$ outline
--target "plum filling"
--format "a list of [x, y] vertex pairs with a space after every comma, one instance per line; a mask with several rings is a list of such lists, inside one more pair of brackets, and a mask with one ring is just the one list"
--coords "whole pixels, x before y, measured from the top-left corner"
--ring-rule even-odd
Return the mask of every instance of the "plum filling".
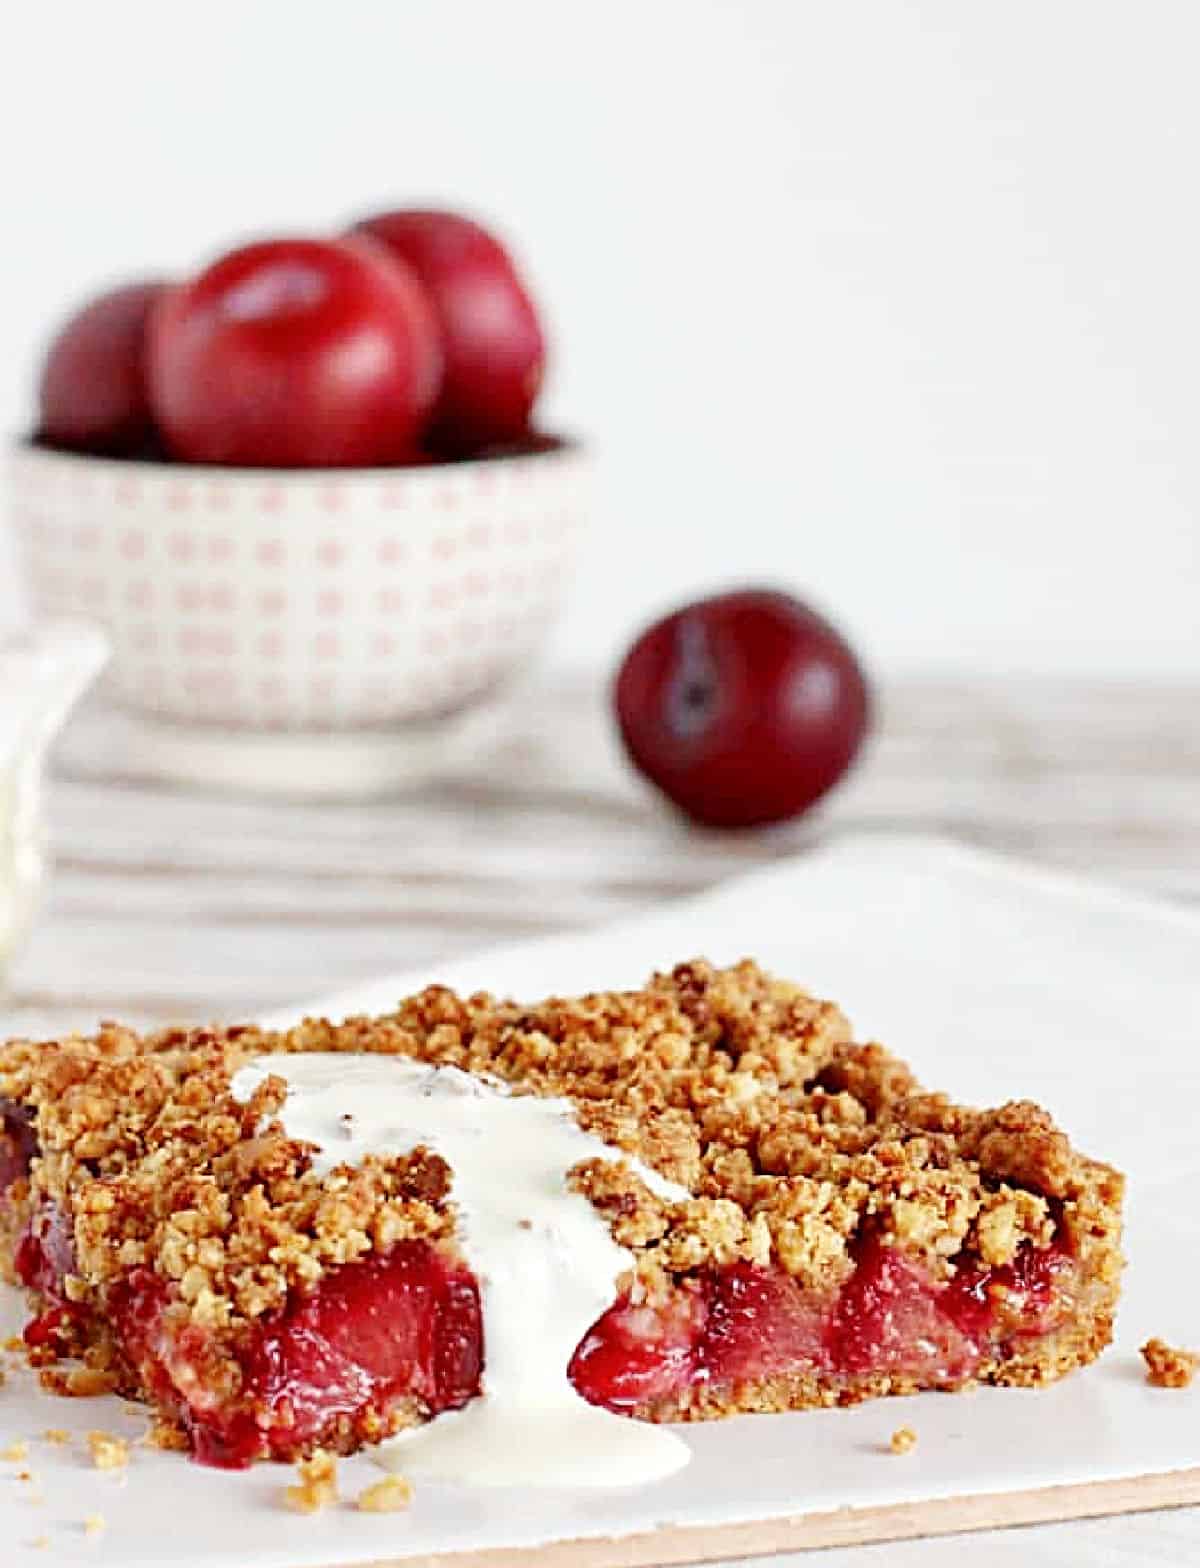
[[27, 1178], [37, 1149], [36, 1138], [33, 1128], [33, 1113], [27, 1108], [5, 1099], [0, 1099], [0, 1196], [15, 1182]]
[[[427, 1417], [463, 1406], [480, 1392], [484, 1345], [480, 1299], [475, 1276], [424, 1243], [408, 1242], [331, 1271], [313, 1291], [295, 1294], [282, 1309], [257, 1323], [231, 1350], [203, 1327], [170, 1311], [175, 1293], [151, 1270], [135, 1268], [107, 1291], [108, 1321], [121, 1353], [143, 1391], [180, 1418], [199, 1461], [236, 1468], [263, 1457], [286, 1458], [319, 1444], [352, 1447], [386, 1434], [402, 1406]], [[871, 1377], [887, 1374], [928, 1388], [959, 1386], [987, 1360], [1004, 1360], [1028, 1340], [1054, 1332], [1068, 1316], [1077, 1267], [1061, 1242], [1040, 1251], [1026, 1245], [1005, 1268], [963, 1261], [948, 1283], [938, 1283], [915, 1261], [875, 1240], [860, 1246], [854, 1270], [839, 1290], [808, 1290], [780, 1270], [740, 1262], [704, 1272], [680, 1284], [661, 1305], [618, 1300], [583, 1336], [566, 1372], [577, 1391], [590, 1402], [627, 1414], [701, 1390], [784, 1376], [812, 1376], [848, 1398]], [[29, 1220], [15, 1253], [17, 1276], [41, 1297], [43, 1309], [24, 1332], [31, 1347], [65, 1352], [86, 1339], [86, 1318], [64, 1295], [63, 1278], [74, 1269], [71, 1235], [57, 1208], [43, 1204]]]
[[482, 1361], [482, 1327], [479, 1297], [474, 1277], [422, 1243], [402, 1243], [388, 1252], [333, 1270], [315, 1291], [294, 1297], [282, 1310], [258, 1324], [237, 1352], [241, 1387], [222, 1398], [219, 1379], [207, 1376], [212, 1355], [207, 1334], [197, 1327], [172, 1328], [165, 1312], [169, 1299], [158, 1277], [143, 1269], [130, 1274], [111, 1294], [110, 1309], [126, 1357], [155, 1395], [176, 1409], [190, 1435], [197, 1459], [210, 1464], [238, 1468], [259, 1457], [287, 1456], [343, 1431], [359, 1442], [381, 1432], [397, 1403], [410, 1402], [427, 1415], [460, 1407], [479, 1392]]
[[619, 1300], [589, 1331], [574, 1354], [568, 1372], [575, 1387], [586, 1399], [617, 1411], [629, 1411], [704, 1385], [719, 1386], [789, 1374], [813, 1374], [850, 1392], [856, 1382], [880, 1374], [898, 1375], [926, 1387], [953, 1387], [969, 1378], [985, 1358], [1005, 1358], [1021, 1340], [1047, 1334], [1062, 1322], [1069, 1304], [1065, 1289], [1075, 1267], [1063, 1249], [1024, 1249], [1010, 1266], [963, 1265], [949, 1284], [936, 1285], [916, 1262], [885, 1246], [869, 1242], [861, 1251], [854, 1272], [839, 1291], [809, 1291], [780, 1271], [740, 1262], [703, 1274], [688, 1293], [686, 1310], [676, 1300], [659, 1309]]
[[[70, 1233], [55, 1205], [43, 1204], [26, 1223], [17, 1241], [12, 1262], [17, 1279], [43, 1297], [43, 1310], [27, 1324], [22, 1335], [29, 1348], [55, 1355], [71, 1351], [74, 1331], [83, 1322], [84, 1314], [65, 1299], [62, 1282], [75, 1266]], [[18, 1182], [26, 1182], [38, 1149], [31, 1110], [8, 1100], [0, 1100], [0, 1199]]]
[[78, 1335], [85, 1337], [86, 1311], [70, 1302], [64, 1292], [64, 1281], [75, 1269], [74, 1249], [70, 1232], [60, 1210], [48, 1201], [36, 1209], [25, 1226], [18, 1240], [13, 1257], [14, 1270], [21, 1283], [39, 1295], [43, 1303], [42, 1310], [24, 1327], [23, 1338], [29, 1349], [49, 1352], [51, 1356], [71, 1353]]

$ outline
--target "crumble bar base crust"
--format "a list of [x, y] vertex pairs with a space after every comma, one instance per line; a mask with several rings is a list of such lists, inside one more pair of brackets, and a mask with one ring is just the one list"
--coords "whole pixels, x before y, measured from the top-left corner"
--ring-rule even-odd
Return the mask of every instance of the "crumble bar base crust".
[[[319, 1051], [391, 1053], [503, 1079], [518, 1093], [564, 1096], [574, 1102], [581, 1125], [690, 1190], [689, 1202], [664, 1203], [623, 1163], [589, 1160], [570, 1174], [635, 1260], [624, 1297], [665, 1310], [706, 1274], [740, 1265], [779, 1271], [808, 1292], [837, 1292], [852, 1275], [866, 1240], [904, 1255], [937, 1287], [966, 1267], [1005, 1270], [1024, 1252], [1056, 1248], [1071, 1259], [1073, 1288], [1068, 1319], [984, 1357], [962, 1380], [1037, 1386], [1093, 1359], [1108, 1342], [1119, 1284], [1121, 1175], [1077, 1153], [1046, 1112], [1024, 1100], [978, 1112], [921, 1090], [907, 1067], [876, 1044], [855, 1044], [839, 1009], [744, 962], [725, 971], [697, 961], [653, 978], [644, 990], [548, 1001], [535, 1008], [431, 987], [379, 1020], [309, 1021], [281, 1035], [250, 1027], [137, 1034], [108, 1024], [93, 1038], [0, 1046], [0, 1168], [17, 1172], [0, 1207], [0, 1268], [13, 1280], [31, 1232], [45, 1257], [62, 1261], [58, 1291], [72, 1309], [33, 1352], [45, 1359], [74, 1352], [117, 1378], [126, 1392], [157, 1402], [112, 1326], [115, 1305], [130, 1278], [150, 1279], [164, 1292], [166, 1328], [203, 1346], [194, 1372], [216, 1399], [237, 1400], [242, 1382], [241, 1354], [255, 1330], [344, 1266], [411, 1244], [431, 1248], [450, 1270], [462, 1268], [449, 1167], [426, 1148], [316, 1176], [306, 1146], [288, 1138], [278, 1120], [285, 1085], [270, 1078], [245, 1106], [233, 1101], [229, 1082], [244, 1063], [263, 1054]], [[830, 1379], [816, 1370], [695, 1386], [629, 1407], [648, 1420], [706, 1419], [740, 1411], [793, 1409], [914, 1391], [922, 1382], [900, 1371]], [[319, 1446], [343, 1453], [429, 1415], [419, 1397], [335, 1426]]]

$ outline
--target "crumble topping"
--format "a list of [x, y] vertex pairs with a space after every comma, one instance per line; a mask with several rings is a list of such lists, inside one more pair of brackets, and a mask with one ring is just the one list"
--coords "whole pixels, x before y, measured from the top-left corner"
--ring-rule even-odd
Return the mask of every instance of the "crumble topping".
[[902, 1426], [892, 1433], [889, 1443], [889, 1447], [892, 1454], [899, 1456], [909, 1453], [916, 1447], [918, 1439], [915, 1430], [909, 1426]]
[[27, 1442], [19, 1440], [8, 1445], [0, 1451], [0, 1461], [15, 1463], [20, 1463], [27, 1459], [29, 1451]]
[[1181, 1389], [1190, 1385], [1200, 1364], [1200, 1353], [1172, 1346], [1160, 1338], [1154, 1336], [1143, 1344], [1140, 1352], [1146, 1364], [1146, 1378], [1151, 1385], [1162, 1388]]

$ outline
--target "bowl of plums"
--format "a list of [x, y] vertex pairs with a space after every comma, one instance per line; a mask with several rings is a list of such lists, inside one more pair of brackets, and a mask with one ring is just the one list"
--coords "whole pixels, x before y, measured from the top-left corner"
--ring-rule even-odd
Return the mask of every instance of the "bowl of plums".
[[505, 246], [477, 221], [447, 210], [400, 208], [366, 218], [334, 237], [280, 238], [236, 246], [182, 279], [141, 279], [94, 296], [58, 328], [43, 359], [35, 434], [18, 442], [11, 458], [10, 513], [35, 612], [87, 616], [103, 624], [113, 648], [106, 698], [136, 729], [140, 758], [149, 771], [221, 783], [294, 787], [299, 793], [356, 792], [402, 781], [444, 754], [448, 736], [480, 731], [477, 720], [529, 665], [560, 607], [587, 511], [588, 463], [577, 443], [539, 429], [535, 415], [546, 362], [545, 333], [527, 285]]

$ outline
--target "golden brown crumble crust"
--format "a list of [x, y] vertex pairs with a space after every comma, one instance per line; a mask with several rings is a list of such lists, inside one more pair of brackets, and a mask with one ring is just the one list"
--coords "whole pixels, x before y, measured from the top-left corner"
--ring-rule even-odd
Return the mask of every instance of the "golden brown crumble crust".
[[[271, 1077], [245, 1105], [233, 1100], [229, 1082], [240, 1066], [262, 1054], [323, 1051], [396, 1054], [501, 1078], [517, 1093], [569, 1096], [583, 1126], [689, 1189], [689, 1202], [664, 1203], [621, 1162], [587, 1161], [570, 1176], [635, 1256], [634, 1291], [657, 1297], [677, 1275], [732, 1261], [773, 1262], [808, 1287], [835, 1288], [853, 1268], [852, 1248], [867, 1228], [945, 1279], [963, 1251], [994, 1266], [1010, 1263], [1024, 1241], [1043, 1248], [1059, 1230], [1091, 1285], [1093, 1312], [1073, 1340], [1003, 1370], [1007, 1381], [1043, 1381], [1107, 1343], [1119, 1273], [1120, 1175], [1076, 1153], [1045, 1111], [1024, 1100], [980, 1112], [921, 1091], [908, 1069], [877, 1044], [855, 1044], [840, 1010], [746, 961], [723, 971], [696, 960], [654, 977], [643, 990], [550, 1000], [533, 1008], [431, 986], [378, 1019], [310, 1020], [283, 1034], [251, 1027], [165, 1031], [147, 1038], [108, 1023], [93, 1037], [0, 1046], [0, 1095], [31, 1110], [41, 1155], [0, 1216], [0, 1257], [32, 1206], [48, 1197], [71, 1216], [78, 1277], [68, 1281], [68, 1295], [88, 1299], [134, 1267], [150, 1267], [176, 1287], [172, 1313], [229, 1340], [332, 1268], [410, 1238], [456, 1253], [451, 1174], [442, 1158], [424, 1149], [315, 1175], [307, 1146], [287, 1137], [278, 1121], [285, 1085]], [[777, 1396], [761, 1387], [753, 1407]]]

